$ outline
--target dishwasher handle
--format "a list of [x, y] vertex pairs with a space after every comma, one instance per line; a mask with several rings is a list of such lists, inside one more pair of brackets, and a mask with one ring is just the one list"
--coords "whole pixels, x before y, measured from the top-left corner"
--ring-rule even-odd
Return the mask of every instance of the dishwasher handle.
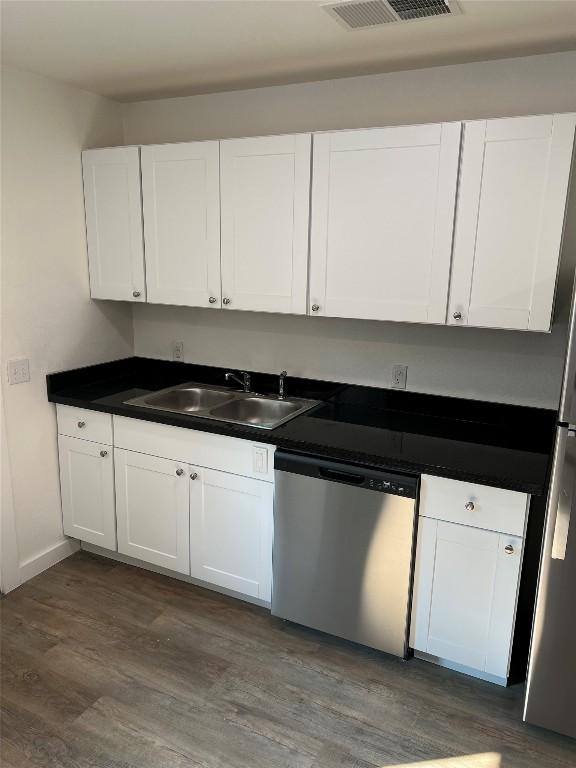
[[366, 479], [364, 475], [357, 474], [334, 469], [324, 466], [318, 466], [318, 474], [324, 479], [354, 485], [363, 485]]

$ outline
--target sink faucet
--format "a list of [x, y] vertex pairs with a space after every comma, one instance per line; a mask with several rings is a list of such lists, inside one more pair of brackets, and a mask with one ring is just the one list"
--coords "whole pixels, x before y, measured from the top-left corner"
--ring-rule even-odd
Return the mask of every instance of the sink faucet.
[[287, 371], [285, 370], [279, 374], [279, 396], [278, 394], [279, 399], [283, 400], [285, 396], [285, 379], [287, 375]]
[[236, 374], [228, 371], [225, 375], [225, 380], [228, 381], [231, 379], [235, 380], [243, 389], [243, 391], [247, 393], [251, 391], [251, 381], [250, 374], [244, 371], [240, 371], [242, 379]]

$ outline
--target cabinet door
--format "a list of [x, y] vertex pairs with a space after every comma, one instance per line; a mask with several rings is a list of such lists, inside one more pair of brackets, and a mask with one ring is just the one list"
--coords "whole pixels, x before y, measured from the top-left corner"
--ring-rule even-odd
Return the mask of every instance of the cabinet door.
[[314, 136], [312, 204], [310, 310], [315, 315], [437, 323], [445, 323], [447, 304], [461, 127], [460, 123], [438, 124], [318, 134]]
[[465, 124], [456, 223], [449, 312], [449, 323], [463, 325], [542, 331], [550, 330], [574, 138], [575, 114], [567, 114], [470, 122]]
[[309, 198], [311, 135], [305, 134], [221, 141], [222, 249], [222, 289], [225, 308], [303, 314], [306, 310], [308, 254]]
[[82, 154], [84, 192], [91, 298], [137, 301], [145, 301], [144, 255], [142, 221], [139, 149], [134, 146], [105, 149], [85, 150]]
[[146, 277], [149, 302], [205, 307], [220, 307], [220, 225], [219, 178], [219, 146], [217, 141], [200, 142], [142, 147], [142, 174], [144, 225], [146, 249]]
[[191, 575], [206, 582], [266, 601], [271, 599], [272, 522], [273, 506], [273, 484], [208, 469], [192, 468], [191, 476], [198, 475], [191, 482], [190, 531]]
[[113, 458], [111, 447], [81, 439], [60, 435], [58, 439], [63, 521], [64, 534], [112, 550], [116, 550], [116, 529]]
[[502, 678], [507, 677], [512, 642], [523, 541], [517, 537], [420, 517], [419, 525], [413, 605], [411, 641], [414, 648], [444, 659]]
[[174, 461], [115, 448], [117, 521], [118, 525], [118, 552], [185, 574], [189, 574], [189, 485], [187, 467]]

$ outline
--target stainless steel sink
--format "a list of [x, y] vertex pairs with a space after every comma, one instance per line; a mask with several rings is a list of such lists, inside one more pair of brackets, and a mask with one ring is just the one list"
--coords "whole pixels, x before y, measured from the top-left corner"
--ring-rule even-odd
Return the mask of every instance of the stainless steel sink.
[[194, 383], [188, 383], [124, 401], [126, 404], [144, 408], [191, 415], [203, 418], [246, 425], [264, 429], [272, 429], [319, 404], [318, 401], [297, 398], [281, 399], [277, 397], [234, 391], [225, 388], [208, 386]]
[[232, 400], [234, 395], [228, 391], [222, 391], [202, 388], [198, 386], [186, 386], [179, 388], [165, 390], [139, 398], [145, 406], [159, 409], [185, 413], [193, 413], [204, 411]]
[[257, 426], [263, 428], [271, 428], [290, 417], [303, 410], [301, 402], [266, 398], [254, 396], [243, 397], [211, 410], [213, 416], [229, 421]]

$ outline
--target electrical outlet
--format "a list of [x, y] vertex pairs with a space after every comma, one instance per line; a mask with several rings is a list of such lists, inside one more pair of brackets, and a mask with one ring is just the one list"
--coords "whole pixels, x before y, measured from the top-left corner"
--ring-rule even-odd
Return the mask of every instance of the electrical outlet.
[[405, 389], [407, 380], [407, 366], [403, 365], [394, 365], [392, 371], [392, 387], [394, 388]]
[[174, 341], [173, 344], [173, 361], [184, 361], [184, 343], [181, 341]]
[[12, 385], [30, 382], [29, 359], [19, 359], [19, 360], [8, 361], [8, 382]]

